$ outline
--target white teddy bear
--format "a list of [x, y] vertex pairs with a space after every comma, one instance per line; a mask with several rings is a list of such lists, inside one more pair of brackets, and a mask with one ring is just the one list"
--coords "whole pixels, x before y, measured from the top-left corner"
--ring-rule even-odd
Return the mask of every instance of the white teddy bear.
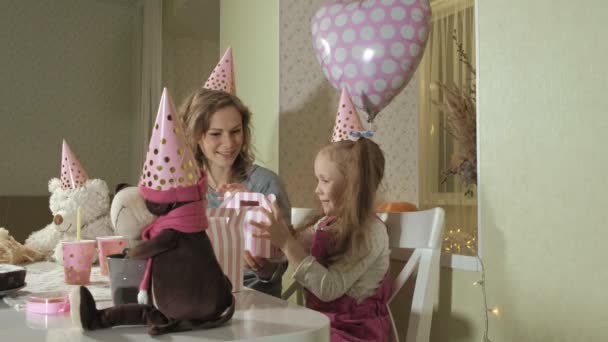
[[71, 189], [62, 189], [61, 182], [58, 178], [54, 178], [49, 181], [50, 203], [50, 209], [53, 215], [53, 221], [44, 228], [31, 234], [26, 240], [25, 245], [41, 252], [49, 259], [63, 264], [62, 241], [75, 241], [77, 233], [76, 225], [77, 217], [77, 208], [81, 207], [81, 239], [94, 240], [99, 236], [105, 236], [114, 235], [109, 213], [110, 200], [108, 187], [104, 180], [96, 179], [87, 179], [82, 186]]
[[116, 234], [124, 237], [128, 239], [128, 248], [134, 247], [141, 242], [141, 232], [156, 219], [156, 216], [149, 212], [146, 206], [143, 198], [139, 193], [137, 186], [129, 186], [126, 184], [119, 184], [116, 188], [116, 193], [112, 201], [110, 212], [112, 223]]

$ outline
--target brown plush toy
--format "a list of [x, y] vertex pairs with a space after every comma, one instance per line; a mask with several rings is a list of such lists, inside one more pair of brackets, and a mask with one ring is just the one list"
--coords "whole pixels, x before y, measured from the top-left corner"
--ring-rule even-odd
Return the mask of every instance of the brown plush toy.
[[[143, 242], [127, 253], [132, 258], [147, 259], [146, 271], [140, 285], [139, 304], [125, 304], [98, 310], [90, 293], [84, 286], [70, 294], [72, 320], [87, 330], [101, 329], [119, 325], [147, 324], [149, 334], [154, 335], [218, 326], [230, 320], [235, 310], [235, 303], [230, 282], [221, 269], [205, 230], [208, 226], [206, 211], [207, 176], [199, 168], [183, 134], [183, 129], [176, 118], [173, 104], [165, 88], [163, 93], [138, 189], [140, 194], [146, 201], [146, 207], [153, 214], [159, 216], [142, 233]], [[148, 288], [151, 292], [152, 305], [148, 304]]]

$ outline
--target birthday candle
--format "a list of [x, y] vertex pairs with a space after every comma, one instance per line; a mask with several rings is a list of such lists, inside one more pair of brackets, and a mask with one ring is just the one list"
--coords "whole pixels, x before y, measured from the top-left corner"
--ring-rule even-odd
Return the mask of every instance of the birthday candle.
[[79, 206], [77, 209], [77, 220], [76, 224], [77, 234], [77, 241], [80, 241], [81, 231], [81, 209]]

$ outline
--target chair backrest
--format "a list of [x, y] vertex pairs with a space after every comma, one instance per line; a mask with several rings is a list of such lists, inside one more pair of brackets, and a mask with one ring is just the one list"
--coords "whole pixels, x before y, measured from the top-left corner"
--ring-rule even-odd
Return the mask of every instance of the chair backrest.
[[408, 279], [415, 274], [416, 278], [407, 325], [407, 336], [400, 341], [393, 316], [391, 312], [393, 332], [392, 340], [404, 342], [424, 342], [429, 341], [433, 309], [438, 300], [441, 242], [444, 225], [445, 212], [441, 207], [428, 210], [414, 212], [392, 213], [379, 213], [380, 218], [384, 220], [388, 228], [389, 242], [392, 258], [401, 259], [404, 250], [413, 249], [401, 271], [394, 281], [393, 288], [393, 293], [389, 301], [389, 305], [394, 299]]
[[292, 208], [291, 211], [291, 222], [294, 227], [297, 227], [303, 223], [309, 217], [314, 214], [315, 214], [315, 209], [311, 208]]

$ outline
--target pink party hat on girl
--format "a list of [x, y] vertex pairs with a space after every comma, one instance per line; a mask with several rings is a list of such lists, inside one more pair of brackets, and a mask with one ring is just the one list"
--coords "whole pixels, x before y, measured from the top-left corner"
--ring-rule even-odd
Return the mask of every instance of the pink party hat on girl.
[[78, 159], [72, 151], [64, 138], [62, 145], [61, 177], [61, 186], [64, 190], [77, 188], [83, 186], [89, 178], [86, 172]]
[[227, 92], [232, 95], [236, 95], [236, 90], [234, 78], [234, 73], [232, 52], [231, 47], [228, 47], [220, 61], [215, 68], [204, 85], [204, 88], [214, 90], [219, 90]]
[[331, 142], [335, 142], [350, 139], [350, 132], [360, 132], [364, 130], [356, 110], [345, 88], [342, 90], [335, 123]]
[[205, 175], [201, 172], [196, 163], [192, 151], [188, 146], [172, 100], [166, 88], [164, 87], [156, 119], [150, 140], [139, 188], [140, 192], [145, 199], [158, 203], [168, 203], [198, 201], [206, 199], [207, 183]]

